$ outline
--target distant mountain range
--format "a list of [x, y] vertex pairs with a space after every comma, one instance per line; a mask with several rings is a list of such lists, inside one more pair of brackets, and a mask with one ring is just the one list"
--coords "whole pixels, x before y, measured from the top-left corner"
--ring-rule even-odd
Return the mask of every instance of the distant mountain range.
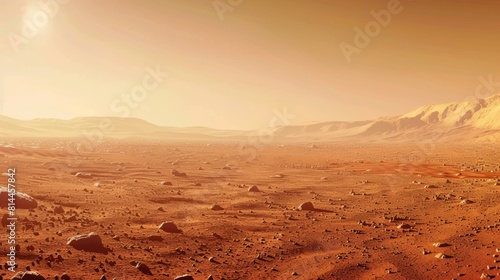
[[281, 127], [274, 133], [279, 138], [294, 138], [321, 141], [357, 141], [361, 140], [368, 141], [409, 141], [430, 139], [436, 141], [463, 141], [477, 139], [500, 139], [500, 93], [485, 99], [481, 99], [437, 105], [424, 106], [402, 116], [390, 117], [384, 117], [374, 120], [350, 122], [321, 122], [313, 124]]
[[[464, 141], [479, 140], [500, 142], [500, 93], [484, 99], [478, 99], [439, 105], [424, 106], [402, 116], [390, 117], [384, 117], [374, 120], [345, 122], [341, 121], [319, 122], [310, 124], [281, 126], [273, 129], [272, 138], [269, 129], [265, 131], [267, 140], [271, 138], [276, 142], [313, 142], [320, 141], [383, 142], [403, 142], [419, 140], [448, 141]], [[0, 137], [85, 137], [95, 140], [110, 138], [145, 138], [150, 139], [221, 140], [239, 141], [262, 135], [263, 131], [259, 130], [248, 131], [220, 130], [201, 127], [193, 127], [179, 128], [158, 126], [140, 119], [132, 118], [100, 117], [82, 117], [69, 120], [49, 119], [19, 120], [0, 116]]]

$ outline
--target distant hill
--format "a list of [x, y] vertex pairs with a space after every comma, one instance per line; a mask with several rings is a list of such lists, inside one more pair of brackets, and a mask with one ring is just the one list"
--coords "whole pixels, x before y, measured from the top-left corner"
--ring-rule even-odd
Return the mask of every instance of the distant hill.
[[306, 139], [313, 141], [407, 141], [431, 139], [438, 141], [464, 141], [474, 139], [500, 139], [500, 93], [485, 99], [477, 99], [468, 101], [437, 105], [424, 106], [404, 115], [395, 117], [385, 117], [369, 121], [343, 122], [323, 122], [312, 124], [281, 127], [275, 133], [276, 139]]
[[[347, 122], [338, 121], [320, 122], [311, 124], [282, 126], [274, 129], [273, 140], [281, 142], [295, 141], [306, 142], [324, 141], [401, 142], [429, 139], [435, 141], [458, 141], [483, 140], [500, 142], [500, 93], [487, 98], [439, 105], [424, 106], [404, 115], [395, 117], [385, 117], [374, 120]], [[69, 120], [49, 119], [19, 120], [0, 116], [0, 137], [65, 137], [122, 138], [170, 139], [229, 140], [243, 140], [249, 137], [258, 135], [259, 131], [218, 130], [202, 127], [190, 127], [182, 128], [158, 126], [137, 118], [95, 117], [80, 117]]]

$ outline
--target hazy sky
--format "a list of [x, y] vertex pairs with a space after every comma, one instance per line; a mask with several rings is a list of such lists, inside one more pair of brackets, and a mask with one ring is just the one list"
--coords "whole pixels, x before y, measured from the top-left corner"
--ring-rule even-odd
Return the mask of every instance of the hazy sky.
[[[472, 95], [481, 83], [478, 78], [492, 79], [495, 90], [500, 92], [500, 0], [432, 0], [401, 0], [399, 6], [396, 0], [215, 0], [64, 0], [65, 4], [49, 5], [48, 15], [40, 12], [39, 2], [53, 3], [57, 0], [2, 1], [0, 15], [0, 114], [23, 119], [45, 117], [66, 119], [81, 116], [128, 116], [141, 118], [156, 124], [170, 126], [205, 126], [217, 128], [243, 129], [267, 127], [275, 109], [281, 111], [286, 107], [288, 113], [295, 115], [292, 123], [334, 120], [362, 120], [387, 115], [398, 115], [423, 105], [463, 100]], [[366, 26], [373, 37], [355, 39], [356, 27], [364, 30]], [[373, 11], [389, 10], [379, 15], [382, 24], [374, 23]], [[352, 53], [350, 63], [341, 48], [343, 41]], [[155, 79], [151, 71], [161, 72]], [[490, 92], [484, 86], [482, 94]]]

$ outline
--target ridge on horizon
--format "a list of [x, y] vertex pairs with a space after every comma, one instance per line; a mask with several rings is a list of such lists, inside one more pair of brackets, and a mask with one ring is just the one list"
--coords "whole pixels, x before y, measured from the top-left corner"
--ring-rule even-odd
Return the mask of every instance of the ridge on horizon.
[[[298, 140], [303, 141], [316, 140], [320, 141], [341, 140], [357, 141], [362, 140], [372, 141], [405, 140], [424, 137], [432, 130], [449, 130], [450, 135], [457, 129], [474, 137], [481, 137], [500, 133], [500, 92], [483, 99], [477, 99], [433, 105], [422, 106], [412, 111], [402, 115], [381, 117], [371, 120], [357, 121], [325, 121], [309, 122], [305, 124], [293, 124], [274, 127], [272, 131], [275, 140], [294, 141]], [[77, 117], [65, 120], [52, 118], [38, 118], [30, 120], [19, 120], [5, 116], [0, 117], [0, 136], [41, 137], [76, 137], [84, 131], [94, 131], [100, 127], [99, 123], [106, 119], [113, 120], [113, 128], [102, 132], [110, 137], [128, 138], [127, 137], [163, 138], [214, 139], [212, 138], [233, 140], [251, 136], [257, 134], [261, 130], [240, 130], [218, 129], [200, 126], [178, 127], [161, 126], [136, 117], [125, 118], [121, 117], [101, 117], [93, 116]]]
[[[69, 121], [83, 120], [100, 119], [107, 119], [130, 120], [141, 121], [154, 126], [170, 128], [200, 128], [218, 130], [241, 131], [249, 131], [262, 129], [263, 128], [247, 129], [224, 129], [216, 128], [205, 126], [198, 125], [184, 126], [180, 126], [162, 125], [137, 117], [130, 117], [108, 116], [78, 116], [70, 118], [63, 118], [45, 117], [26, 119], [20, 119], [0, 114], [0, 118], [6, 118], [11, 120], [22, 121]], [[343, 122], [348, 123], [359, 122], [363, 122], [380, 119], [398, 117], [406, 115], [408, 112], [406, 114], [394, 115], [385, 115], [377, 117], [373, 119], [345, 120], [319, 120], [305, 121], [299, 124], [294, 125], [312, 125], [321, 123], [334, 122]], [[440, 105], [448, 105], [457, 103], [468, 102], [482, 99], [486, 100], [498, 97], [500, 98], [500, 92], [487, 97], [483, 98], [468, 99], [461, 101], [424, 105], [417, 107], [413, 110], [409, 111], [411, 112], [423, 109], [424, 108]]]

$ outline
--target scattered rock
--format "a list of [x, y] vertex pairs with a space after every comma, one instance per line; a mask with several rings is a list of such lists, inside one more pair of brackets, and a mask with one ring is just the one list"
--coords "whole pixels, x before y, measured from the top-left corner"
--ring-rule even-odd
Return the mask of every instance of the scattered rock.
[[2, 218], [2, 226], [6, 227], [10, 222], [8, 219], [10, 217], [9, 214], [4, 214]]
[[75, 174], [75, 177], [79, 178], [90, 179], [93, 177], [92, 174], [88, 173], [79, 172]]
[[11, 279], [12, 280], [46, 280], [46, 278], [44, 277], [39, 273], [35, 271], [28, 271], [24, 272], [19, 272], [14, 275]]
[[433, 243], [433, 246], [436, 247], [447, 247], [451, 245], [447, 243], [435, 242], [437, 243]]
[[[16, 208], [19, 209], [32, 209], [37, 208], [38, 204], [36, 200], [30, 196], [24, 193], [19, 192], [15, 192], [15, 197]], [[8, 188], [4, 187], [0, 187], [0, 207], [5, 208], [7, 208], [9, 203], [9, 193]]]
[[105, 249], [102, 243], [102, 241], [100, 237], [97, 233], [93, 232], [90, 232], [92, 233], [81, 235], [75, 236], [68, 239], [67, 245], [69, 245], [78, 250], [80, 250], [92, 252], [101, 252], [105, 251]]
[[136, 268], [143, 273], [147, 275], [153, 275], [150, 269], [146, 264], [138, 262], [136, 265]]
[[399, 225], [396, 227], [399, 229], [408, 229], [412, 228], [411, 225], [403, 223]]
[[305, 202], [301, 204], [298, 208], [299, 210], [310, 211], [315, 209], [312, 203], [310, 202]]
[[449, 258], [449, 256], [442, 253], [437, 253], [435, 256], [435, 258], [442, 259]]
[[184, 173], [178, 171], [174, 169], [174, 170], [171, 171], [172, 175], [179, 177], [186, 177], [187, 175], [188, 174]]
[[210, 209], [213, 210], [219, 211], [220, 210], [224, 210], [221, 206], [217, 204], [212, 204], [214, 205], [211, 205]]
[[148, 235], [148, 240], [153, 241], [160, 241], [160, 242], [164, 240], [163, 237], [162, 237], [159, 235], [150, 235], [149, 237]]
[[63, 221], [67, 222], [74, 222], [78, 221], [77, 217], [74, 215], [71, 216]]
[[480, 277], [480, 279], [492, 279], [492, 276], [489, 275], [485, 273], [482, 273]]
[[425, 185], [424, 188], [426, 189], [430, 189], [439, 188], [437, 186], [433, 185]]
[[65, 212], [65, 211], [62, 206], [58, 206], [54, 208], [54, 213], [57, 214], [64, 214]]
[[164, 231], [166, 232], [173, 233], [178, 233], [182, 232], [182, 231], [178, 229], [176, 225], [171, 221], [166, 221], [161, 224], [159, 228]]
[[475, 203], [473, 201], [466, 199], [463, 200], [459, 203], [462, 204], [470, 204]]
[[254, 186], [249, 187], [248, 190], [250, 192], [260, 192], [259, 188], [258, 187], [254, 185]]
[[191, 275], [187, 274], [179, 276], [178, 276], [173, 279], [175, 280], [194, 280], [194, 279]]

